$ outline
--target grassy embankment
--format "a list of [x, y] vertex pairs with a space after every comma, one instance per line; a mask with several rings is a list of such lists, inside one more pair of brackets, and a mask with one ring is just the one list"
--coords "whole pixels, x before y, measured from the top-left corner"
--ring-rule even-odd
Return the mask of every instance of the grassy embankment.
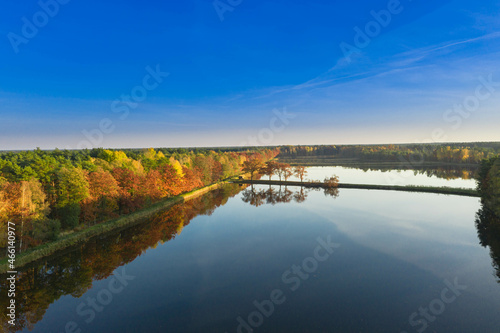
[[[79, 231], [73, 231], [62, 235], [55, 241], [38, 246], [16, 255], [15, 264], [16, 269], [34, 261], [47, 257], [55, 253], [70, 247], [87, 242], [91, 238], [122, 228], [129, 227], [139, 223], [159, 212], [169, 208], [177, 204], [190, 200], [217, 188], [221, 185], [227, 182], [227, 180], [218, 183], [206, 186], [202, 188], [173, 197], [164, 199], [148, 207], [132, 213], [98, 224], [83, 229]], [[4, 273], [8, 271], [8, 265], [7, 258], [0, 259], [0, 274]]]
[[[408, 186], [390, 185], [382, 185], [360, 184], [339, 183], [338, 188], [364, 189], [371, 190], [388, 190], [399, 191], [414, 192], [433, 193], [455, 195], [466, 196], [479, 197], [479, 193], [474, 189], [443, 187], [422, 186], [406, 185]], [[266, 185], [304, 186], [302, 187], [325, 187], [325, 184], [321, 182], [302, 182], [298, 181], [258, 180], [235, 180], [231, 182], [240, 183]]]

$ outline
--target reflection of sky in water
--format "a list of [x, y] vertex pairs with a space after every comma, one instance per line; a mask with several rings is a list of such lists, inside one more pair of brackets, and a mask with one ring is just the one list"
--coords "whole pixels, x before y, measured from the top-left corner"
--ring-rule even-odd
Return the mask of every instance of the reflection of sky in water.
[[[61, 331], [68, 320], [75, 320], [84, 331], [101, 332], [111, 331], [122, 332], [236, 332], [238, 315], [245, 317], [256, 309], [252, 302], [267, 299], [271, 291], [278, 288], [285, 292], [286, 299], [256, 332], [390, 332], [413, 331], [408, 324], [408, 316], [438, 297], [445, 286], [443, 281], [456, 279], [469, 288], [430, 326], [429, 331], [448, 332], [492, 332], [499, 327], [500, 288], [492, 274], [491, 260], [488, 250], [479, 246], [473, 216], [480, 206], [478, 198], [422, 193], [341, 189], [339, 197], [325, 196], [322, 191], [309, 191], [306, 201], [252, 206], [242, 201], [241, 193], [210, 214], [194, 218], [175, 239], [144, 251], [142, 255], [124, 266], [127, 273], [136, 277], [93, 322], [87, 325], [76, 313], [77, 306], [89, 296], [94, 297], [108, 282], [96, 283], [82, 298], [62, 297], [49, 308], [44, 318], [33, 332]], [[295, 293], [281, 279], [284, 272], [313, 254], [318, 238], [331, 235], [332, 241], [341, 245], [327, 261], [319, 263], [318, 267]], [[256, 191], [268, 189], [268, 186], [255, 186]], [[288, 187], [293, 192], [300, 187]]]
[[[412, 170], [399, 170], [381, 171], [375, 170], [365, 171], [361, 169], [355, 169], [338, 166], [316, 166], [307, 168], [308, 173], [305, 179], [315, 180], [319, 180], [323, 181], [325, 177], [329, 177], [335, 174], [339, 177], [340, 182], [344, 183], [363, 184], [396, 185], [409, 185], [432, 186], [446, 186], [451, 187], [476, 188], [476, 183], [474, 179], [454, 179], [448, 180], [434, 176], [430, 177], [424, 174], [417, 174]], [[300, 180], [296, 176], [292, 176], [288, 180]], [[279, 179], [276, 175], [270, 179]], [[263, 179], [268, 179], [268, 176], [263, 176]]]
[[453, 246], [457, 251], [451, 251], [446, 254], [448, 264], [463, 262], [466, 257], [470, 260], [468, 265], [475, 265], [473, 255], [483, 255], [485, 251], [479, 247], [474, 225], [475, 214], [479, 208], [479, 198], [420, 193], [381, 191], [359, 191], [348, 189], [339, 189], [340, 194], [333, 204], [336, 207], [340, 207], [340, 211], [332, 215], [332, 208], [328, 206], [330, 198], [313, 193], [307, 198], [305, 207], [331, 221], [343, 232], [353, 240], [378, 251], [384, 252], [442, 276], [447, 274], [440, 259], [437, 263], [429, 258], [436, 258], [436, 246]]

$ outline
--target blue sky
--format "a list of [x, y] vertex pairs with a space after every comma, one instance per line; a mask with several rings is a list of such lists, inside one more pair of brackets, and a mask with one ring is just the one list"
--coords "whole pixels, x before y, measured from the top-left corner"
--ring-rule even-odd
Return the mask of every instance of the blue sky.
[[[146, 1], [108, 0], [94, 1], [43, 0], [37, 1], [7, 1], [0, 15], [0, 149], [111, 147], [215, 146], [302, 144], [394, 143], [444, 141], [498, 141], [500, 118], [500, 34], [500, 1], [436, 1], [408, 0], [372, 1], [224, 0]], [[149, 89], [144, 88], [144, 78], [155, 70], [163, 73], [157, 83], [152, 76], [146, 79]], [[275, 114], [292, 114], [280, 121]], [[124, 102], [123, 95], [137, 98]], [[350, 54], [341, 49], [349, 44]]]

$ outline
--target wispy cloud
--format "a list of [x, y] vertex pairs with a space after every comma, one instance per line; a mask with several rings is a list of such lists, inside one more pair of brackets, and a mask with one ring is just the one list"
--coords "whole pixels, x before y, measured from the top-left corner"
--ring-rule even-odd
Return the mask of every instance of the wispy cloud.
[[[281, 87], [275, 87], [270, 91], [254, 98], [267, 98], [282, 93], [312, 89], [323, 87], [330, 87], [350, 82], [364, 80], [387, 74], [426, 67], [420, 63], [446, 50], [452, 51], [454, 47], [474, 43], [481, 41], [500, 38], [500, 32], [494, 32], [482, 36], [456, 41], [450, 41], [394, 54], [386, 57], [386, 61], [378, 64], [377, 66], [371, 66], [371, 70], [360, 70], [356, 63], [349, 65], [343, 57], [337, 61], [336, 65], [312, 79], [302, 83], [294, 85]], [[364, 60], [362, 56], [356, 59], [361, 62]]]
[[500, 36], [500, 32], [495, 32], [477, 37], [456, 41], [449, 41], [440, 44], [408, 51], [403, 53], [398, 54], [397, 56], [402, 58], [415, 59], [419, 60], [424, 58], [430, 55], [435, 52], [451, 48], [456, 46], [473, 43], [480, 41], [499, 38]]

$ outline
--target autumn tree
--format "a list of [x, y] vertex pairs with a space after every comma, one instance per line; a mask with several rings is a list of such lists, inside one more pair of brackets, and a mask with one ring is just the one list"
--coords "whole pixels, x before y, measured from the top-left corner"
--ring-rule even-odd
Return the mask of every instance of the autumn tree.
[[28, 244], [24, 243], [27, 235], [29, 241], [29, 234], [32, 229], [33, 223], [44, 223], [44, 220], [50, 211], [49, 205], [46, 200], [46, 196], [39, 181], [35, 179], [27, 181], [23, 181], [16, 183], [6, 183], [3, 188], [4, 208], [10, 221], [18, 222], [20, 226], [16, 231], [20, 240], [19, 247], [21, 250]]
[[260, 159], [254, 158], [252, 158], [248, 160], [244, 162], [243, 161], [243, 166], [242, 170], [247, 173], [250, 173], [251, 177], [251, 180], [253, 180], [254, 173], [258, 172], [261, 168], [262, 166], [262, 162]]
[[214, 181], [218, 181], [222, 179], [224, 174], [223, 169], [222, 163], [221, 163], [217, 160], [213, 158], [212, 159], [212, 180]]
[[274, 174], [278, 165], [277, 162], [273, 161], [267, 161], [264, 166], [261, 167], [260, 172], [261, 173], [264, 175], [265, 175], [269, 176], [269, 180], [271, 180], [272, 175]]
[[147, 177], [135, 173], [131, 170], [124, 168], [116, 168], [111, 171], [119, 186], [119, 214], [127, 214], [136, 210], [142, 207], [144, 200], [147, 195], [147, 190], [149, 187], [144, 185], [146, 182]]
[[276, 165], [274, 172], [279, 178], [280, 182], [282, 179], [282, 177], [284, 172], [283, 163], [279, 163], [279, 161]]
[[325, 187], [328, 188], [337, 188], [339, 183], [339, 177], [335, 175], [334, 175], [330, 177], [325, 177], [324, 182]]
[[275, 170], [275, 174], [278, 176], [280, 181], [282, 180], [282, 177], [285, 178], [285, 182], [293, 173], [292, 170], [289, 164], [285, 163], [277, 163], [276, 166]]
[[185, 175], [181, 184], [182, 193], [183, 192], [187, 192], [199, 187], [203, 186], [203, 183], [197, 173], [196, 174], [193, 170], [186, 167], [183, 167], [183, 172]]
[[101, 221], [112, 217], [116, 217], [118, 209], [119, 189], [118, 183], [109, 171], [98, 170], [88, 174], [87, 179], [89, 186], [89, 196], [83, 200], [82, 206], [83, 210], [82, 214], [84, 221], [88, 222], [92, 221], [93, 222]]
[[45, 217], [50, 210], [47, 202], [46, 201], [46, 196], [39, 181], [34, 179], [27, 181], [22, 181], [18, 183], [7, 183], [4, 187], [4, 198], [10, 204], [8, 209], [10, 217], [15, 220], [20, 221], [27, 219], [39, 219]]
[[7, 183], [4, 178], [0, 177], [0, 247], [5, 247], [7, 240], [7, 228], [9, 217], [8, 211], [10, 210], [10, 206], [11, 204], [9, 200], [6, 195], [4, 188], [6, 187]]
[[56, 239], [61, 222], [65, 230], [77, 227], [80, 222], [100, 222], [118, 215], [130, 213], [162, 198], [193, 190], [213, 182], [241, 173], [242, 163], [246, 161], [250, 165], [257, 161], [265, 161], [275, 157], [279, 153], [279, 149], [223, 150], [216, 151], [202, 148], [192, 149], [176, 148], [115, 150], [111, 149], [95, 148], [97, 149], [75, 151], [63, 150], [44, 151], [0, 152], [0, 233], [5, 232], [7, 220], [20, 222], [22, 235], [23, 247], [38, 244], [42, 241]]
[[286, 181], [287, 181], [289, 177], [293, 175], [293, 170], [289, 164], [284, 163], [282, 164], [283, 172], [283, 176], [285, 180]]
[[166, 192], [167, 191], [166, 186], [162, 179], [162, 175], [159, 170], [153, 169], [154, 170], [149, 170], [144, 180], [144, 184], [140, 188], [138, 194], [148, 202], [154, 202], [167, 195]]
[[58, 198], [56, 206], [58, 216], [60, 217], [61, 223], [63, 228], [70, 229], [76, 227], [79, 222], [79, 216], [81, 211], [80, 202], [89, 196], [89, 184], [86, 178], [84, 170], [72, 167], [64, 167], [57, 171], [57, 180]]
[[199, 176], [204, 185], [208, 185], [208, 184], [212, 183], [212, 174], [213, 162], [212, 158], [208, 156], [208, 157], [201, 154], [199, 154], [193, 159], [192, 164], [192, 168], [195, 173], [198, 173]]
[[295, 166], [293, 170], [294, 170], [294, 175], [295, 175], [299, 178], [302, 183], [305, 176], [306, 176], [308, 172], [307, 173], [306, 167], [302, 166]]
[[180, 178], [184, 177], [184, 172], [183, 174], [182, 166], [179, 161], [174, 158], [175, 157], [170, 157], [169, 159], [169, 163], [175, 170]]
[[165, 164], [158, 168], [158, 171], [160, 175], [162, 196], [165, 197], [176, 195], [182, 192], [180, 184], [181, 180], [177, 171], [173, 166], [168, 164]]

